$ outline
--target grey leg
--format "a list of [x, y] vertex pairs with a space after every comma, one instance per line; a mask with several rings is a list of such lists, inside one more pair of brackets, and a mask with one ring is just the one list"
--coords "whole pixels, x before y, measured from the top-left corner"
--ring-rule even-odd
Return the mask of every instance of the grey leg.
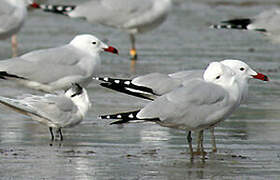
[[51, 136], [51, 141], [54, 141], [54, 136], [52, 127], [49, 127], [49, 129]]
[[212, 148], [212, 152], [217, 152], [216, 144], [214, 131], [214, 127], [211, 127], [210, 130], [211, 136]]
[[187, 139], [189, 147], [191, 158], [192, 160], [193, 158], [193, 153], [192, 142], [191, 131], [188, 131], [188, 134]]
[[63, 141], [63, 137], [61, 128], [58, 129], [58, 130], [60, 137], [60, 141]]

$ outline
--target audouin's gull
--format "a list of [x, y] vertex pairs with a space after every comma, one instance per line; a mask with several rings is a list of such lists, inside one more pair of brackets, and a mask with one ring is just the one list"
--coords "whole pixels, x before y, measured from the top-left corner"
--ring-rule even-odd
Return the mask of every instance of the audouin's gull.
[[151, 30], [157, 27], [164, 22], [171, 8], [172, 4], [171, 0], [97, 0], [90, 0], [84, 3], [76, 5], [41, 5], [34, 3], [32, 7], [44, 9], [42, 10], [55, 13], [62, 14], [68, 16], [72, 18], [82, 18], [86, 19], [89, 23], [94, 24], [100, 24], [120, 29], [130, 34], [131, 46], [130, 55], [133, 60], [137, 59], [137, 56], [135, 44], [135, 35], [139, 33], [143, 33]]
[[53, 128], [55, 128], [57, 133], [60, 137], [61, 142], [63, 139], [61, 128], [69, 128], [78, 125], [84, 118], [88, 110], [91, 106], [91, 104], [86, 90], [77, 84], [73, 84], [71, 88], [66, 91], [65, 94], [56, 95], [52, 94], [47, 94], [43, 96], [25, 95], [21, 98], [17, 99], [13, 99], [0, 96], [0, 103], [10, 108], [15, 111], [25, 115], [30, 116], [34, 120], [39, 122], [49, 127], [52, 141], [55, 139], [53, 132]]
[[84, 88], [92, 79], [92, 77], [98, 73], [101, 64], [100, 53], [104, 51], [117, 54], [118, 52], [114, 47], [109, 46], [98, 39], [94, 36], [85, 34], [76, 36], [70, 43], [59, 47], [47, 49], [33, 51], [16, 58], [9, 59], [0, 61], [0, 78], [5, 80], [14, 81], [17, 83], [24, 85], [30, 88], [47, 92], [52, 92], [63, 89], [64, 90], [68, 89], [72, 83], [80, 83]]
[[[143, 108], [139, 110], [130, 112], [113, 114], [114, 115], [102, 115], [101, 119], [121, 119], [111, 124], [124, 123], [135, 120], [151, 121], [163, 126], [188, 131], [188, 140], [191, 156], [192, 159], [193, 153], [191, 141], [191, 131], [199, 131], [203, 132], [204, 129], [216, 126], [216, 124], [225, 119], [240, 105], [241, 98], [242, 96], [237, 79], [236, 73], [228, 67], [219, 62], [212, 62], [205, 71], [203, 75], [203, 79], [194, 79], [186, 82], [184, 86], [177, 88], [166, 94], [161, 96], [148, 104]], [[202, 151], [203, 153], [203, 140], [200, 145]]]

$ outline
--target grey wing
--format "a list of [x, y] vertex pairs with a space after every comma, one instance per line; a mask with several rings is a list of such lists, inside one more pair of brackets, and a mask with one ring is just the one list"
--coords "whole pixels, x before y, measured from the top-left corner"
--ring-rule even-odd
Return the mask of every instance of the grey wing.
[[[153, 7], [153, 1], [151, 0], [117, 0], [119, 1], [113, 0], [101, 0], [99, 1], [90, 1], [80, 5], [78, 5], [72, 15], [72, 16], [81, 17], [85, 17], [89, 22], [94, 23], [99, 23], [105, 25], [122, 28], [128, 22], [132, 19], [133, 19], [142, 15]], [[71, 17], [71, 12], [70, 15]]]
[[183, 81], [188, 80], [195, 79], [193, 78], [198, 78], [202, 79], [203, 75], [203, 72], [205, 71], [201, 70], [189, 70], [187, 71], [180, 71], [175, 73], [169, 74], [169, 76], [175, 79], [178, 79]]
[[138, 118], [144, 118], [148, 119], [159, 118], [164, 125], [174, 127], [179, 126], [187, 127], [187, 129], [195, 129], [200, 128], [211, 123], [213, 123], [212, 120], [221, 120], [229, 109], [226, 105], [228, 101], [228, 93], [222, 88], [216, 85], [209, 83], [204, 82], [201, 80], [193, 80], [195, 81], [190, 81], [188, 86], [179, 88], [169, 93], [158, 98], [153, 102], [150, 103], [141, 110], [137, 115]]
[[74, 80], [77, 79], [83, 78], [83, 76], [85, 76], [87, 72], [82, 69], [74, 64], [73, 65], [69, 64], [70, 65], [64, 64], [54, 64], [47, 61], [37, 62], [31, 62], [24, 60], [20, 58], [16, 58], [14, 59], [10, 59], [2, 61], [0, 61], [0, 71], [5, 71], [9, 74], [15, 75], [26, 79], [32, 81], [41, 82], [39, 83], [49, 84], [62, 79], [66, 78]]
[[280, 18], [280, 9], [273, 9], [265, 11], [264, 12], [257, 16], [256, 16], [252, 25], [260, 29], [265, 29], [271, 33], [273, 33], [277, 32], [279, 35], [280, 25], [279, 26]]
[[154, 93], [158, 95], [162, 95], [169, 92], [174, 89], [180, 86], [181, 85], [180, 81], [172, 78], [166, 74], [156, 73], [152, 73], [146, 75], [137, 77], [132, 80], [132, 83], [138, 86], [142, 86], [147, 87], [153, 90]]
[[75, 116], [78, 110], [75, 104], [68, 98], [62, 95], [59, 96], [55, 95], [46, 95], [44, 96], [33, 96], [25, 98], [20, 101], [24, 104], [26, 104], [35, 112], [40, 116], [51, 121], [58, 126], [63, 127], [67, 126], [76, 120], [78, 121], [80, 120], [79, 118]]
[[69, 44], [63, 46], [54, 48], [39, 50], [33, 51], [20, 56], [21, 59], [32, 62], [38, 62], [43, 63], [45, 62], [54, 64], [67, 65], [73, 65], [77, 64], [84, 55], [79, 51], [75, 48]]

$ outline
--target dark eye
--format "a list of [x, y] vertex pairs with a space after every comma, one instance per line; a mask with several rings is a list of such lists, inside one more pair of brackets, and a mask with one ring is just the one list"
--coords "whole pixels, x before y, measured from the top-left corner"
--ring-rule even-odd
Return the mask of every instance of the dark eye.
[[217, 76], [216, 79], [219, 79], [220, 77], [221, 76]]
[[92, 42], [92, 44], [96, 44], [96, 42]]
[[246, 69], [242, 67], [241, 66], [240, 70], [243, 71]]

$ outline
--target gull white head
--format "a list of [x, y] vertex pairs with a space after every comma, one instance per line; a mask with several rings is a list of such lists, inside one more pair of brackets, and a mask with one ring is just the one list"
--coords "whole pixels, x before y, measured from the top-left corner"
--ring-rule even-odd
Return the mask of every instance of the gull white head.
[[232, 85], [235, 81], [235, 76], [236, 76], [235, 72], [228, 67], [219, 62], [211, 62], [205, 71], [203, 75], [203, 79], [208, 82], [211, 82], [219, 85], [223, 87], [227, 87]]
[[94, 36], [92, 35], [86, 34], [82, 34], [84, 35], [77, 35], [70, 43], [70, 44], [79, 49], [91, 54], [94, 54], [99, 53], [104, 51], [109, 52], [116, 54], [118, 54], [118, 50], [115, 48], [111, 46], [109, 46]]
[[91, 105], [86, 89], [81, 87], [79, 84], [76, 83], [71, 85], [73, 86], [65, 92], [65, 96], [71, 99], [73, 102], [78, 108], [83, 116], [85, 116], [85, 115], [90, 107], [91, 107]]
[[259, 73], [258, 73], [252, 69], [245, 63], [242, 61], [238, 60], [228, 59], [229, 60], [225, 60], [221, 61], [221, 63], [231, 68], [236, 74], [238, 78], [238, 79], [242, 80], [246, 80], [244, 81], [248, 82], [250, 78], [251, 80], [252, 78], [259, 79], [265, 81], [269, 81], [269, 79], [266, 75]]

